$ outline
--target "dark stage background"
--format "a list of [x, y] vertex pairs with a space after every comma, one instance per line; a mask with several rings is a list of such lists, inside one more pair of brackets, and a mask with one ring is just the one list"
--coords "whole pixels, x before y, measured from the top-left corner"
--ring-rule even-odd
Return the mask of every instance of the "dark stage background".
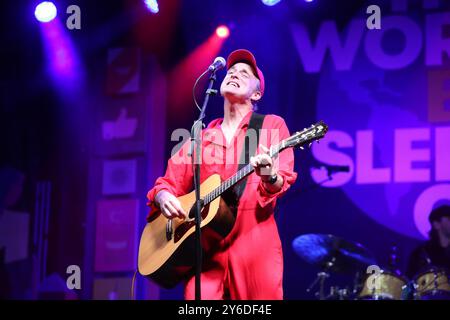
[[[291, 244], [297, 236], [310, 233], [330, 234], [361, 244], [373, 254], [378, 265], [405, 270], [409, 253], [427, 237], [427, 215], [434, 206], [450, 202], [450, 10], [448, 1], [377, 1], [285, 0], [272, 7], [266, 6], [259, 0], [197, 1], [159, 0], [159, 14], [151, 14], [140, 0], [94, 1], [58, 0], [58, 19], [43, 25], [33, 17], [37, 1], [1, 2], [1, 69], [0, 124], [1, 184], [0, 247], [1, 297], [16, 299], [130, 299], [140, 232], [145, 225], [147, 191], [165, 170], [165, 163], [178, 140], [171, 141], [171, 134], [178, 128], [188, 129], [199, 114], [192, 102], [192, 83], [217, 56], [226, 56], [238, 47], [253, 51], [266, 79], [266, 92], [258, 112], [283, 116], [292, 133], [322, 119], [330, 125], [330, 131], [325, 140], [311, 149], [295, 151], [295, 168], [299, 175], [297, 182], [278, 204], [277, 220], [284, 251], [284, 287], [286, 299], [315, 299], [313, 292], [305, 292], [320, 270], [300, 259]], [[138, 276], [135, 290], [137, 299], [182, 299], [182, 287], [166, 291]], [[373, 3], [381, 8], [381, 31], [366, 28], [367, 7]], [[353, 288], [355, 275], [331, 274], [325, 285]], [[81, 29], [68, 30], [66, 8], [76, 4], [80, 9]], [[222, 98], [213, 98], [207, 109], [207, 122], [222, 115]], [[324, 164], [349, 166], [349, 172], [334, 173], [332, 180], [319, 185], [327, 176]], [[67, 285], [78, 266], [82, 277], [78, 288], [68, 289]], [[219, 38], [214, 31], [222, 23], [230, 28], [229, 38]], [[199, 99], [204, 95], [204, 81], [196, 94]], [[219, 70], [219, 82], [225, 73]]]

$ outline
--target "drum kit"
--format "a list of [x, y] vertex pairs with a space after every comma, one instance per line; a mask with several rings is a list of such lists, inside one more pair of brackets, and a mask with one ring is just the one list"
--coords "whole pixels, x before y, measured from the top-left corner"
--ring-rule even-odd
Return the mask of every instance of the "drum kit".
[[[365, 247], [358, 243], [348, 241], [333, 235], [319, 234], [307, 234], [296, 237], [292, 243], [293, 249], [303, 260], [319, 269], [316, 278], [306, 291], [310, 293], [315, 286], [320, 286], [315, 296], [321, 300], [450, 300], [450, 285], [448, 272], [440, 268], [432, 267], [410, 279], [395, 271], [379, 267], [373, 255]], [[329, 286], [329, 293], [325, 293], [325, 281], [333, 274], [341, 274], [352, 275], [354, 280], [350, 290], [348, 286], [343, 289], [333, 286]]]

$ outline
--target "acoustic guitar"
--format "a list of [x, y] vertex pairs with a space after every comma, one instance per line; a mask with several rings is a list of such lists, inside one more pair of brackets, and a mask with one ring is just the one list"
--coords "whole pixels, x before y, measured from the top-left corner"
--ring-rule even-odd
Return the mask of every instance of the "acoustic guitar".
[[[195, 190], [178, 198], [184, 211], [189, 213], [186, 219], [175, 218], [169, 220], [160, 212], [154, 213], [142, 232], [139, 248], [138, 261], [138, 269], [141, 275], [147, 277], [163, 287], [172, 288], [185, 278], [188, 274], [192, 273], [195, 261], [194, 233], [195, 229], [195, 205], [196, 201]], [[202, 243], [207, 243], [203, 247], [204, 253], [213, 252], [215, 246], [230, 233], [234, 225], [236, 212], [230, 208], [224, 200], [224, 194], [243, 179], [255, 170], [249, 163], [231, 177], [222, 182], [219, 174], [214, 174], [207, 178], [200, 186], [200, 195], [202, 202], [201, 218]], [[298, 146], [302, 149], [307, 145], [324, 137], [329, 127], [321, 121], [295, 134], [275, 145], [271, 146], [269, 154], [272, 158], [276, 157], [280, 152], [290, 147]]]

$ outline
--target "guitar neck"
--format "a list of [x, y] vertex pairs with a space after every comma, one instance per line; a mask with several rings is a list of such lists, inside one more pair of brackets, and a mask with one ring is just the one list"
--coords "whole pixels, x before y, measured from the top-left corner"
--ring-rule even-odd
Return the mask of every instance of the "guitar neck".
[[[302, 131], [297, 132], [293, 135], [286, 139], [282, 140], [279, 144], [271, 146], [270, 149], [269, 155], [272, 159], [274, 157], [287, 148], [298, 146], [302, 149], [305, 144], [311, 145], [313, 141], [317, 141], [324, 137], [329, 127], [322, 121], [320, 121], [309, 128], [306, 128]], [[254, 171], [254, 168], [249, 164], [246, 165], [235, 174], [222, 183], [215, 189], [206, 195], [203, 199], [203, 205], [206, 205], [221, 195]]]
[[249, 175], [254, 171], [254, 168], [249, 164], [246, 165], [246, 166], [241, 169], [235, 174], [220, 184], [220, 186], [216, 188], [205, 196], [203, 200], [203, 204], [206, 205], [218, 197], [238, 183], [240, 181]]
[[[249, 164], [248, 164], [231, 177], [221, 183], [221, 185], [206, 195], [203, 200], [203, 204], [206, 205], [218, 197], [238, 183], [240, 181], [252, 173], [255, 169]], [[280, 143], [282, 144], [276, 145], [271, 147], [269, 154], [270, 157], [272, 158], [280, 152], [286, 147], [284, 143]]]

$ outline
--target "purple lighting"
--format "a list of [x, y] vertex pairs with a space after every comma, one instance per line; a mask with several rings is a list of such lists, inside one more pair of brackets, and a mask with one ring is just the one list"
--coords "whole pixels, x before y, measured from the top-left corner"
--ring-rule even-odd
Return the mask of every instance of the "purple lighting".
[[57, 9], [53, 3], [51, 2], [45, 1], [36, 6], [35, 12], [35, 16], [38, 21], [45, 23], [52, 21], [56, 16], [57, 14]]
[[63, 24], [57, 19], [50, 22], [40, 25], [41, 32], [44, 45], [49, 76], [53, 79], [55, 85], [61, 93], [67, 94], [69, 92], [73, 92], [77, 86], [81, 85], [81, 79], [83, 70], [76, 50]]
[[267, 6], [273, 6], [279, 3], [282, 0], [262, 0], [263, 4], [265, 4]]

